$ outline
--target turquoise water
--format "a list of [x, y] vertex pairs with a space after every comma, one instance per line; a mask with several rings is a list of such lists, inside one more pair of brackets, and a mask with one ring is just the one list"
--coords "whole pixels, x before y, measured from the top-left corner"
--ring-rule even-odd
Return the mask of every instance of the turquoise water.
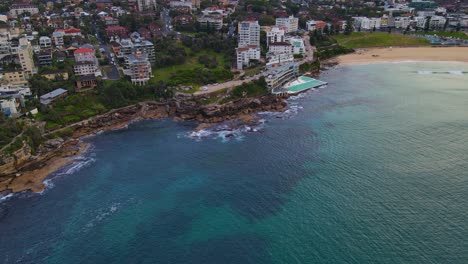
[[[421, 74], [417, 71], [467, 71], [467, 64], [405, 63], [342, 67], [325, 72], [319, 79], [329, 82], [328, 86], [291, 100], [291, 109], [283, 114], [265, 114], [265, 124], [257, 128], [258, 132], [204, 132], [193, 138], [186, 136], [197, 124], [191, 123], [176, 123], [168, 120], [140, 122], [125, 130], [103, 134], [89, 139], [94, 148], [81, 160], [82, 168], [63, 170], [52, 178], [49, 189], [41, 195], [25, 195], [8, 199], [0, 204], [0, 263], [468, 263], [468, 76], [453, 74]], [[235, 134], [233, 138], [222, 137], [227, 133]]]

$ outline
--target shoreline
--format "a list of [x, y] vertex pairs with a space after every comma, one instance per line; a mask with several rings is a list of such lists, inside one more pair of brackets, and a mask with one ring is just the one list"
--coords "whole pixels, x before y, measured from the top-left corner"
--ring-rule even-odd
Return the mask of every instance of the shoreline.
[[[175, 102], [143, 102], [113, 110], [101, 115], [89, 118], [54, 131], [55, 132], [69, 128], [73, 128], [73, 133], [64, 139], [60, 138], [50, 140], [45, 142], [46, 147], [37, 156], [27, 152], [26, 146], [15, 152], [15, 156], [10, 163], [0, 165], [0, 169], [5, 173], [0, 176], [0, 198], [5, 197], [11, 194], [29, 191], [40, 194], [46, 187], [44, 181], [55, 172], [75, 163], [74, 157], [83, 154], [88, 149], [89, 143], [82, 140], [104, 132], [121, 130], [136, 122], [146, 120], [156, 120], [164, 118], [171, 118], [175, 121], [196, 120], [199, 124], [195, 130], [228, 120], [239, 120], [238, 124], [248, 124], [257, 120], [253, 114], [262, 111], [269, 111], [276, 112], [284, 110], [286, 106], [285, 97], [277, 97], [269, 95], [258, 97], [246, 98], [220, 105], [205, 106], [192, 104], [191, 100]], [[49, 132], [44, 135], [54, 134]]]
[[[143, 102], [113, 110], [101, 115], [69, 125], [54, 132], [73, 127], [73, 134], [63, 140], [58, 147], [36, 156], [30, 156], [25, 159], [34, 159], [22, 167], [17, 168], [16, 159], [14, 166], [16, 171], [10, 169], [10, 176], [0, 175], [0, 198], [13, 193], [28, 191], [39, 193], [45, 189], [44, 181], [55, 172], [75, 163], [74, 157], [86, 152], [89, 144], [82, 140], [103, 132], [120, 130], [126, 128], [131, 124], [143, 120], [155, 120], [163, 118], [171, 118], [176, 121], [195, 120], [199, 123], [194, 131], [228, 120], [238, 120], [244, 124], [255, 121], [254, 114], [260, 111], [283, 111], [286, 105], [285, 98], [273, 100], [271, 95], [251, 98], [244, 98], [237, 101], [219, 105], [218, 104], [205, 106], [198, 104], [193, 104], [197, 97], [186, 100], [166, 102]], [[417, 62], [421, 61], [468, 63], [468, 47], [398, 47], [396, 48], [377, 48], [361, 49], [354, 53], [343, 55], [324, 61], [324, 64], [328, 64], [340, 66], [363, 65], [383, 63]], [[443, 55], [450, 54], [448, 61]], [[434, 51], [441, 51], [440, 53], [434, 55]], [[0, 169], [5, 166], [1, 164]]]
[[360, 49], [353, 53], [339, 56], [329, 60], [335, 62], [340, 66], [363, 65], [382, 63], [414, 62], [451, 62], [468, 63], [468, 47], [387, 47], [383, 48], [374, 48]]

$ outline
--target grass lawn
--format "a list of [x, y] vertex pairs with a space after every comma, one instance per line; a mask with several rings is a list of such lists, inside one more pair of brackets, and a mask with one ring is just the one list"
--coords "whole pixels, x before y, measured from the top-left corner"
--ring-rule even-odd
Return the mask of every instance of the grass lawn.
[[[195, 55], [188, 58], [184, 64], [176, 65], [160, 68], [153, 68], [153, 77], [150, 82], [155, 83], [162, 81], [166, 81], [170, 79], [174, 75], [181, 71], [195, 68], [199, 67], [203, 68], [205, 65], [198, 63], [198, 59], [201, 55], [216, 56], [218, 63], [218, 68], [225, 68], [225, 59], [223, 55], [212, 51], [201, 51]], [[187, 83], [184, 85], [191, 85], [195, 87], [199, 87], [201, 85], [191, 83]], [[190, 49], [186, 48], [187, 53], [190, 54]]]
[[442, 37], [450, 37], [464, 39], [468, 39], [468, 35], [463, 32], [445, 32], [441, 31], [431, 32], [425, 32], [421, 31], [423, 32], [411, 32], [415, 34], [426, 35], [436, 35]]
[[246, 69], [245, 71], [245, 75], [246, 77], [255, 75], [256, 74], [260, 72], [265, 68], [261, 66], [259, 66], [257, 67], [249, 69]]
[[347, 36], [343, 34], [333, 36], [338, 42], [341, 45], [348, 48], [363, 48], [376, 47], [399, 46], [416, 46], [429, 45], [429, 41], [423, 38], [413, 37], [397, 34], [391, 34], [380, 32], [374, 32], [370, 33], [364, 32], [355, 32]]

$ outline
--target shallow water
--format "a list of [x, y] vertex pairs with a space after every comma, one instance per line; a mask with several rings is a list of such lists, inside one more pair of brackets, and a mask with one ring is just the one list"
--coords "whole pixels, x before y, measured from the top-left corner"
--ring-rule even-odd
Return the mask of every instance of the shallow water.
[[0, 262], [7, 263], [468, 263], [468, 74], [419, 74], [417, 72], [468, 71], [468, 64], [426, 63], [382, 64], [339, 67], [323, 74], [320, 79], [330, 82], [326, 88], [313, 91], [292, 100], [288, 113], [262, 113], [265, 122], [257, 127], [236, 131], [233, 137], [226, 138], [222, 128], [206, 132], [204, 136], [190, 135], [196, 124], [168, 121], [147, 121], [131, 125], [129, 129], [104, 134], [88, 139], [94, 148], [73, 167], [64, 169], [49, 180], [49, 188], [41, 195], [22, 195], [5, 199], [0, 204]]

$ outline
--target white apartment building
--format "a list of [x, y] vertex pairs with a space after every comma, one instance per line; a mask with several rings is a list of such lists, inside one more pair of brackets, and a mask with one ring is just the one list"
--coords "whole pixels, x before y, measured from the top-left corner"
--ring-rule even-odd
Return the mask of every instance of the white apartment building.
[[54, 33], [53, 31], [52, 37], [54, 44], [56, 47], [60, 47], [59, 48], [64, 46], [64, 37], [65, 33], [61, 31], [55, 31]]
[[284, 42], [285, 40], [285, 31], [286, 31], [284, 27], [280, 27], [274, 26], [268, 31], [267, 32], [267, 43], [268, 47], [271, 43], [281, 42]]
[[128, 58], [130, 73], [131, 82], [134, 84], [140, 85], [144, 85], [148, 83], [148, 82], [152, 76], [152, 70], [151, 65], [146, 55], [140, 52], [135, 53], [137, 54], [133, 54], [128, 57]]
[[95, 75], [98, 69], [96, 64], [92, 62], [83, 61], [81, 62], [76, 62], [74, 66], [74, 71], [76, 76], [93, 75]]
[[266, 64], [267, 67], [269, 67], [273, 65], [280, 64], [287, 62], [291, 62], [294, 61], [294, 57], [292, 53], [285, 53], [281, 54], [267, 54], [267, 58], [268, 62]]
[[20, 40], [19, 38], [18, 55], [19, 61], [25, 74], [27, 75], [26, 79], [27, 78], [36, 72], [33, 57], [33, 49], [31, 43], [25, 38], [21, 38]]
[[216, 30], [220, 30], [222, 28], [223, 24], [223, 19], [222, 15], [217, 14], [214, 14], [210, 15], [204, 15], [200, 17], [197, 18], [197, 20], [201, 27], [211, 28]]
[[286, 29], [286, 33], [296, 32], [298, 29], [298, 27], [299, 19], [293, 16], [289, 16], [291, 17], [283, 18], [277, 18], [276, 21], [276, 26], [281, 27], [285, 27]]
[[305, 54], [305, 47], [303, 39], [299, 37], [292, 37], [287, 40], [291, 45], [293, 54], [301, 55]]
[[439, 16], [432, 16], [430, 20], [429, 25], [431, 29], [442, 29], [447, 21], [445, 17]]
[[5, 40], [6, 41], [0, 41], [0, 58], [6, 55], [9, 55], [11, 52], [11, 44], [10, 42]]
[[80, 48], [76, 50], [75, 49], [74, 56], [75, 60], [74, 71], [76, 76], [91, 75], [95, 75], [98, 70], [98, 61], [95, 55], [95, 51], [93, 49], [85, 48]]
[[41, 36], [39, 39], [39, 44], [40, 48], [50, 48], [52, 46], [52, 42], [51, 38], [50, 38], [46, 36]]
[[248, 46], [260, 46], [260, 26], [258, 22], [259, 21], [248, 20], [250, 21], [243, 21], [238, 23], [238, 28], [239, 38], [238, 47], [240, 48]]
[[251, 60], [259, 60], [261, 55], [261, 51], [259, 46], [257, 45], [249, 45], [251, 46], [240, 47], [236, 49], [237, 61], [237, 69], [243, 69], [244, 66], [248, 66], [249, 65]]
[[10, 8], [10, 12], [9, 13], [12, 18], [17, 18], [19, 15], [26, 14], [32, 15], [40, 13], [38, 7], [35, 6], [30, 4], [12, 4]]
[[410, 25], [411, 21], [409, 17], [395, 17], [394, 25], [396, 29], [397, 28], [405, 29]]
[[312, 31], [316, 30], [316, 21], [314, 20], [310, 20], [306, 22], [306, 27], [308, 31]]
[[137, 0], [138, 11], [142, 12], [149, 11], [155, 11], [156, 9], [156, 0]]
[[379, 29], [381, 26], [381, 18], [377, 18], [357, 17], [353, 17], [354, 21], [354, 27], [358, 29], [360, 28], [362, 30], [368, 30]]
[[276, 43], [271, 43], [269, 47], [269, 53], [274, 54], [292, 54], [292, 47], [291, 43], [287, 42], [274, 42]]
[[414, 22], [416, 27], [419, 28], [424, 28], [426, 22], [426, 18], [424, 17], [414, 17], [413, 20]]
[[[131, 39], [123, 39], [120, 41], [121, 49], [121, 57], [126, 57], [126, 58], [132, 54], [135, 54], [136, 52], [140, 52], [146, 55], [148, 60], [151, 64], [154, 64], [156, 60], [155, 56], [155, 52], [154, 45], [152, 42], [146, 40], [136, 39], [133, 43]], [[128, 60], [127, 63], [128, 65]]]

